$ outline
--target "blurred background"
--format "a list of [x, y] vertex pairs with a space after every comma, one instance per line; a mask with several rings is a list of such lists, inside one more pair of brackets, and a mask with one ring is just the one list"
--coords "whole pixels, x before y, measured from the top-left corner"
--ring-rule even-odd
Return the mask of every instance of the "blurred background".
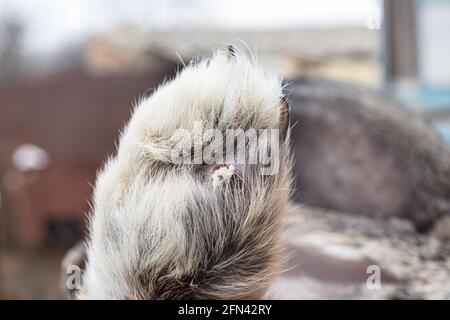
[[439, 134], [450, 143], [450, 0], [342, 0], [277, 0], [217, 1], [195, 0], [83, 0], [63, 1], [41, 0], [0, 0], [0, 287], [0, 298], [17, 299], [40, 299], [61, 298], [58, 286], [61, 259], [66, 249], [83, 237], [85, 230], [85, 214], [88, 210], [96, 171], [107, 155], [113, 153], [118, 131], [129, 117], [133, 101], [148, 93], [165, 79], [170, 78], [187, 60], [207, 54], [229, 43], [248, 47], [258, 55], [260, 63], [289, 80], [301, 75], [319, 76], [369, 87], [393, 96], [414, 112], [431, 122]]

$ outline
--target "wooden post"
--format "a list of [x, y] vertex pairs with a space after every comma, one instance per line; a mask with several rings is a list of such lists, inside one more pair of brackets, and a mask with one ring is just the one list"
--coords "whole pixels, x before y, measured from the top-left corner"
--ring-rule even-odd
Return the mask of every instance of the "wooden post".
[[384, 0], [384, 19], [383, 38], [385, 67], [384, 71], [385, 79], [385, 84], [389, 86], [405, 80], [416, 80], [418, 73], [417, 39], [416, 22], [416, 1], [412, 0]]

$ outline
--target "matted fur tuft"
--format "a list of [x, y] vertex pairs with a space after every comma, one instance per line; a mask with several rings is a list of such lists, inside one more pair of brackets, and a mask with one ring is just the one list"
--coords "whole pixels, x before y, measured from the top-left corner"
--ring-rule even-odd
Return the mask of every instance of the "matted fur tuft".
[[215, 128], [223, 131], [230, 128], [253, 129], [271, 129], [286, 128], [286, 105], [282, 98], [281, 80], [263, 70], [233, 47], [233, 51], [219, 52], [212, 58], [193, 63], [180, 72], [175, 79], [164, 84], [149, 97], [139, 102], [129, 123], [120, 138], [117, 155], [108, 160], [96, 181], [90, 225], [90, 237], [87, 247], [87, 263], [79, 299], [229, 299], [262, 297], [272, 278], [278, 272], [283, 253], [278, 238], [282, 218], [287, 205], [290, 187], [289, 133], [281, 138], [279, 171], [275, 174], [266, 176], [257, 173], [258, 164], [247, 168], [243, 183], [234, 183], [216, 191], [204, 176], [208, 165], [175, 165], [169, 156], [174, 147], [169, 143], [177, 129], [192, 130], [196, 120], [205, 128]]

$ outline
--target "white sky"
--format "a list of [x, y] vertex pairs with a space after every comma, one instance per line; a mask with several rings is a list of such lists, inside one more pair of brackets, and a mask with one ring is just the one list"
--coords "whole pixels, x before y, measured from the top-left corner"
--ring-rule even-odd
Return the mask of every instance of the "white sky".
[[62, 1], [52, 0], [0, 0], [0, 19], [6, 14], [14, 13], [20, 16], [25, 22], [27, 29], [25, 43], [27, 51], [38, 52], [52, 51], [62, 46], [81, 39], [90, 33], [107, 29], [122, 24], [134, 24], [146, 28], [192, 28], [204, 26], [228, 29], [261, 29], [336, 26], [359, 26], [364, 27], [376, 7], [380, 4], [380, 0], [218, 0], [213, 1], [201, 0], [67, 0]]

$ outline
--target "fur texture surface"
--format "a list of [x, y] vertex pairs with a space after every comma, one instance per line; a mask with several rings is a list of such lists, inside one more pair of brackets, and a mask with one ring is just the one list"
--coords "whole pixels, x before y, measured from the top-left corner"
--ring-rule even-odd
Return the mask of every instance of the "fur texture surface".
[[[289, 133], [286, 102], [283, 98], [280, 79], [257, 66], [256, 62], [232, 48], [227, 51], [220, 51], [210, 59], [193, 62], [181, 71], [175, 79], [164, 84], [149, 97], [143, 98], [136, 106], [131, 119], [121, 135], [116, 155], [110, 158], [99, 173], [96, 181], [91, 215], [86, 267], [78, 299], [151, 299], [258, 298], [263, 296], [272, 278], [279, 270], [282, 252], [278, 237], [282, 217], [287, 205], [290, 187]], [[225, 162], [220, 165], [233, 165], [233, 172], [239, 172], [238, 177], [227, 177], [230, 181], [222, 188], [213, 188], [214, 163], [210, 161], [190, 164], [177, 164], [172, 159], [174, 137], [180, 128], [193, 133], [195, 123], [200, 123], [203, 129], [213, 128], [222, 131], [229, 129], [281, 129], [279, 152], [279, 168], [275, 175], [258, 174], [261, 164], [244, 164], [240, 166]], [[246, 150], [253, 153], [262, 147], [246, 139]], [[193, 136], [194, 142], [203, 146], [218, 143]], [[185, 149], [191, 149], [191, 144], [187, 144]]]
[[411, 220], [420, 232], [430, 230], [439, 218], [450, 213], [450, 147], [436, 132], [430, 123], [425, 122], [421, 117], [408, 111], [391, 98], [376, 91], [350, 84], [323, 79], [299, 78], [291, 82], [287, 89], [290, 93], [293, 151], [293, 155], [295, 159], [294, 172], [296, 178], [294, 199], [301, 203], [324, 208], [382, 219], [401, 217]]

